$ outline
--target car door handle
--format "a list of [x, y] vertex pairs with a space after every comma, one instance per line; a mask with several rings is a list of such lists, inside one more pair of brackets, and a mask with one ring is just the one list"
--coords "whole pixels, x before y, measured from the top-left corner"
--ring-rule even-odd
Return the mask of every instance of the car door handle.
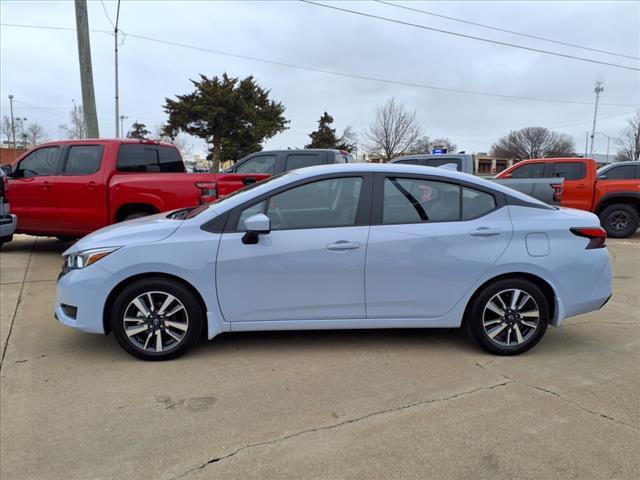
[[358, 242], [338, 241], [337, 242], [327, 245], [326, 249], [330, 250], [335, 251], [349, 250], [356, 249], [360, 247], [360, 243]]
[[91, 190], [95, 189], [97, 185], [97, 183], [93, 181], [89, 181], [87, 185], [88, 189]]
[[245, 185], [249, 185], [254, 184], [258, 181], [257, 180], [255, 177], [246, 177], [242, 179], [242, 183]]
[[42, 184], [43, 189], [48, 189], [52, 187], [52, 183], [47, 181], [44, 181]]
[[479, 227], [479, 228], [472, 230], [472, 231], [468, 233], [473, 236], [489, 236], [498, 235], [502, 233], [500, 229], [484, 227]]

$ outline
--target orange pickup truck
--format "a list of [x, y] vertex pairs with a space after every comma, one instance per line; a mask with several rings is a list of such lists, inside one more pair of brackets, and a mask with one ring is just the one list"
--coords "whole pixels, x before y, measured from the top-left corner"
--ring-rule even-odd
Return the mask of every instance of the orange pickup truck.
[[610, 237], [619, 238], [627, 237], [635, 233], [639, 225], [640, 209], [640, 162], [621, 162], [610, 164], [598, 170], [595, 160], [588, 158], [545, 158], [521, 161], [499, 174], [496, 178], [533, 178], [564, 177], [561, 206], [591, 211], [599, 216], [602, 226]]

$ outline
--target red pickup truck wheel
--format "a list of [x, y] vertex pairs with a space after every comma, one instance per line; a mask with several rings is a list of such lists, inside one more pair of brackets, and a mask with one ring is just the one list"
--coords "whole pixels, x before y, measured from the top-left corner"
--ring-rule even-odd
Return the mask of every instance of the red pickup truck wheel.
[[602, 226], [606, 231], [608, 236], [614, 238], [625, 238], [633, 234], [638, 229], [639, 223], [639, 218], [638, 211], [631, 205], [619, 203], [611, 205], [602, 210], [599, 216]]

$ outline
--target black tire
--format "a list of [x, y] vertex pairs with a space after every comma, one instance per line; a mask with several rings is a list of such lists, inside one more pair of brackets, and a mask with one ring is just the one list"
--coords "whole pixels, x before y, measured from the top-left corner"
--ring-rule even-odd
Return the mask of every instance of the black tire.
[[[112, 330], [123, 349], [137, 358], [154, 361], [174, 359], [188, 351], [199, 338], [203, 329], [205, 314], [199, 301], [191, 290], [179, 282], [160, 277], [142, 279], [127, 286], [117, 297], [113, 305], [110, 319]], [[178, 303], [172, 303], [166, 310], [171, 310], [180, 304], [184, 307], [173, 316], [165, 318], [159, 315], [164, 298], [163, 294], [175, 297]], [[147, 300], [147, 292], [151, 292], [152, 302], [155, 303], [153, 312], [150, 308], [148, 318], [132, 303], [142, 295]], [[148, 327], [138, 335], [126, 334], [125, 328], [140, 327]], [[135, 315], [131, 312], [137, 312], [139, 323], [132, 323], [129, 319], [127, 327], [125, 327], [125, 317], [130, 318]], [[187, 325], [178, 330], [164, 323], [170, 320], [172, 325], [179, 324]], [[159, 350], [151, 345], [157, 341], [157, 336], [161, 337]], [[163, 339], [169, 342], [176, 342], [164, 348]], [[148, 308], [151, 302], [145, 300], [144, 307]], [[182, 336], [179, 341], [175, 340], [175, 335]], [[147, 337], [144, 345], [142, 345], [143, 337]], [[152, 336], [152, 342], [145, 348]]]
[[639, 223], [639, 218], [638, 211], [632, 205], [619, 203], [611, 205], [602, 210], [599, 215], [600, 221], [608, 236], [612, 238], [625, 238], [633, 234], [638, 229]]
[[[545, 296], [538, 286], [528, 280], [517, 278], [507, 278], [495, 282], [487, 286], [475, 296], [465, 318], [465, 325], [470, 336], [488, 352], [498, 355], [516, 355], [525, 352], [537, 344], [543, 336], [549, 323], [549, 305]], [[519, 290], [529, 296], [532, 300], [526, 300], [519, 311], [500, 308], [504, 313], [503, 317], [486, 306], [492, 301], [501, 308], [498, 296], [504, 301], [505, 307], [509, 307], [515, 290]], [[516, 296], [517, 304], [525, 300], [525, 296], [520, 293]], [[538, 318], [534, 321], [530, 314], [534, 311], [538, 311]], [[519, 314], [528, 314], [521, 318]], [[495, 334], [493, 340], [489, 334]], [[535, 328], [530, 327], [531, 324], [535, 324]], [[502, 328], [496, 335], [495, 331]]]
[[126, 221], [135, 219], [151, 215], [155, 214], [151, 212], [136, 212], [128, 215], [123, 218], [122, 221]]

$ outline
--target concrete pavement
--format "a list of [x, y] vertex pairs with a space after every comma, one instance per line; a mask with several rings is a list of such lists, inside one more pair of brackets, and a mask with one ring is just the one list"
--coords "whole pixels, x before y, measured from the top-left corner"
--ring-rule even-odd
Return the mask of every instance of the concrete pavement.
[[57, 324], [52, 315], [56, 280], [65, 244], [53, 239], [18, 236], [0, 252], [0, 336], [3, 358], [0, 373], [0, 472], [3, 479], [173, 478], [310, 478], [567, 479], [636, 479], [640, 474], [640, 232], [627, 240], [608, 240], [614, 264], [614, 298], [603, 310], [567, 320], [561, 328], [551, 328], [539, 345], [522, 357], [504, 358], [487, 355], [458, 332], [433, 330], [302, 332], [226, 334], [199, 345], [182, 359], [161, 363], [141, 362], [125, 354], [112, 338], [80, 333]]

